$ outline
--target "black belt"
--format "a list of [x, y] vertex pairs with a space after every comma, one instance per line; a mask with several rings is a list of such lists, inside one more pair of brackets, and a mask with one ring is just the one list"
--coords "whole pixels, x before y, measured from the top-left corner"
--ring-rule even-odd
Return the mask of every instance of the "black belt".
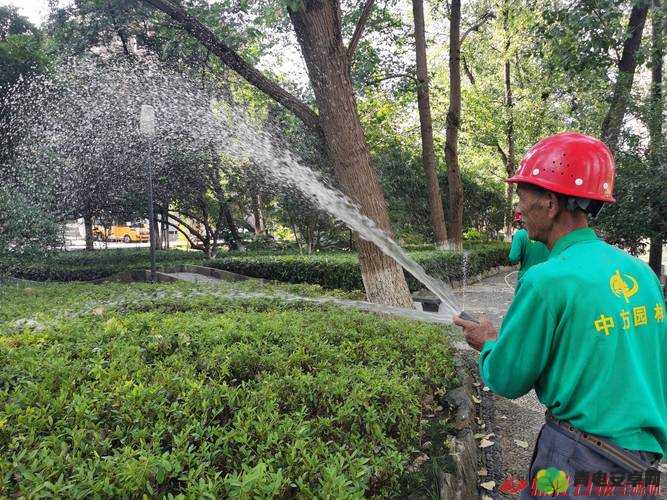
[[[567, 422], [560, 421], [553, 416], [549, 410], [545, 414], [547, 423], [548, 423], [575, 440], [584, 444], [615, 463], [630, 471], [643, 471], [653, 466], [654, 464], [647, 463], [633, 455], [626, 450], [615, 445], [603, 438], [586, 433], [579, 430]], [[659, 459], [660, 455], [652, 453], [656, 458], [656, 466]]]

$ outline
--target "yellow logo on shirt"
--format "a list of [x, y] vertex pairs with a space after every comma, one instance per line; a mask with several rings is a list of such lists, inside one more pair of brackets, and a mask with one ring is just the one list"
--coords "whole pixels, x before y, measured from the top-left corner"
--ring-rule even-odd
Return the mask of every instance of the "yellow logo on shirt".
[[624, 276], [632, 283], [630, 287], [621, 275], [620, 270], [617, 270], [615, 274], [610, 279], [610, 287], [613, 293], [618, 297], [624, 297], [626, 302], [629, 302], [629, 298], [636, 294], [640, 290], [636, 279], [630, 275], [624, 273]]

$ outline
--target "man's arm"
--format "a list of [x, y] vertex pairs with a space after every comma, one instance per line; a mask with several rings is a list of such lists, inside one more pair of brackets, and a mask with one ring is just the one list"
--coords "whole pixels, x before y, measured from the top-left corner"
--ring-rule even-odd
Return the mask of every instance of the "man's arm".
[[480, 373], [485, 384], [495, 393], [508, 398], [517, 398], [529, 392], [539, 377], [548, 362], [556, 327], [556, 322], [546, 303], [538, 292], [535, 286], [530, 282], [519, 282], [515, 297], [506, 315], [497, 339], [487, 339], [483, 344], [479, 357]]

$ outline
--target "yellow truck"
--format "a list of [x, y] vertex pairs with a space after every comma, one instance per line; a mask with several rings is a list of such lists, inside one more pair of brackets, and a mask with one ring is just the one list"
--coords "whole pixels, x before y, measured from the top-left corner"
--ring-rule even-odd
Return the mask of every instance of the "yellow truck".
[[93, 228], [93, 237], [99, 240], [106, 241], [122, 241], [126, 243], [135, 242], [149, 242], [149, 230], [146, 224], [140, 223], [131, 223], [133, 224], [117, 225], [113, 225], [107, 228], [101, 225], [95, 225]]

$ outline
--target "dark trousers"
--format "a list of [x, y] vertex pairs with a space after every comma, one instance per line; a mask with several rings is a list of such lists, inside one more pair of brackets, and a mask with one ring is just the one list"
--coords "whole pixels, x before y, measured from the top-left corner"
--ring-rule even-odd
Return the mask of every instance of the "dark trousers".
[[[667, 496], [667, 485], [653, 486], [654, 490], [641, 490], [641, 485], [633, 488], [632, 484], [642, 483], [647, 488], [646, 483], [659, 482], [660, 478], [657, 468], [659, 460], [658, 456], [653, 453], [629, 451], [632, 455], [655, 468], [647, 474], [643, 471], [629, 471], [618, 465], [596, 451], [550, 424], [546, 422], [541, 429], [535, 447], [529, 471], [528, 487], [521, 492], [520, 499], [546, 498], [552, 496], [560, 498], [586, 498], [638, 500], [660, 500], [660, 491]], [[599, 482], [606, 482], [607, 486], [600, 486]], [[586, 484], [576, 484], [584, 482], [586, 477]]]

